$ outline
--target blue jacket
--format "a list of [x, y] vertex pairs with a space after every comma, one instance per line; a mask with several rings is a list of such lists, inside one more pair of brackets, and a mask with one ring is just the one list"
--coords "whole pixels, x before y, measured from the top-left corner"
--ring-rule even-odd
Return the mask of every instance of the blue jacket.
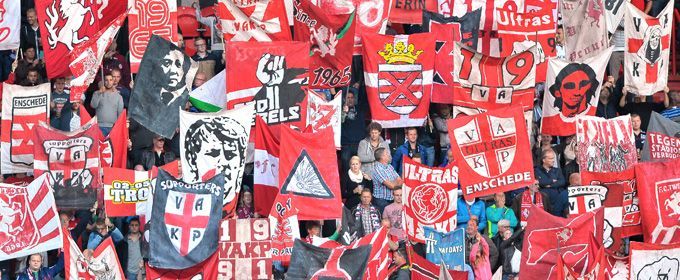
[[[100, 243], [108, 236], [105, 237], [99, 234], [98, 232], [94, 231], [89, 236], [88, 242], [87, 245], [87, 249], [95, 250]], [[109, 234], [112, 238], [114, 243], [118, 243], [124, 239], [124, 237], [120, 231], [119, 232], [118, 228], [114, 228]]]
[[542, 166], [536, 166], [535, 169], [535, 175], [539, 182], [540, 187], [543, 188], [549, 185], [553, 188], [559, 188], [566, 187], [567, 183], [564, 176], [562, 171], [558, 168], [551, 167], [547, 172]]
[[[393, 157], [391, 165], [392, 165], [397, 173], [401, 176], [402, 174], [402, 168], [403, 156], [409, 156], [410, 145], [408, 141], [405, 141], [402, 145], [397, 148]], [[420, 145], [421, 144], [416, 144], [418, 153], [420, 153], [421, 158], [421, 162], [425, 165], [426, 162], [428, 162], [428, 158], [427, 153], [424, 153], [424, 146]]]
[[32, 278], [28, 276], [29, 271], [28, 266], [25, 271], [17, 275], [17, 280], [28, 280], [32, 279], [39, 280], [48, 279], [52, 279], [58, 274], [62, 272], [64, 268], [64, 257], [63, 253], [61, 253], [56, 264], [50, 267], [41, 267], [38, 273], [38, 278]]
[[502, 219], [508, 220], [510, 223], [510, 228], [513, 229], [517, 226], [518, 222], [513, 210], [507, 207], [498, 208], [495, 204], [490, 206], [486, 209], [487, 221], [487, 233], [490, 238], [494, 237], [498, 230], [498, 222]]
[[470, 211], [468, 212], [468, 205], [462, 197], [457, 200], [457, 228], [467, 228], [467, 224], [470, 219], [470, 212], [474, 215], [478, 217], [478, 231], [483, 232], [487, 225], [486, 210], [485, 203], [479, 200], [475, 201], [469, 208]]

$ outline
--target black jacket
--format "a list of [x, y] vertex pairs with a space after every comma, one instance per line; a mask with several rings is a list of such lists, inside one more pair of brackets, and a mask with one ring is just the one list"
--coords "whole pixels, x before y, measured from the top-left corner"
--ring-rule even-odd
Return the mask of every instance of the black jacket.
[[[155, 152], [151, 150], [147, 150], [142, 153], [142, 154], [141, 158], [138, 164], [141, 164], [144, 168], [146, 171], [151, 170], [152, 167], [156, 165], [155, 158], [156, 160]], [[169, 151], [165, 151], [160, 155], [163, 157], [164, 161], [163, 165], [171, 162], [175, 160], [176, 158], [175, 154], [173, 152]]]

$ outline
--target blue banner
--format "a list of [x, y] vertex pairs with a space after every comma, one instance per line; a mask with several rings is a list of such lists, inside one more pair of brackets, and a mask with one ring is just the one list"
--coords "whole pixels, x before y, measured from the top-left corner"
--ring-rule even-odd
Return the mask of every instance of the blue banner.
[[465, 230], [462, 228], [446, 233], [437, 232], [433, 227], [424, 227], [426, 248], [426, 259], [433, 263], [439, 264], [443, 261], [449, 268], [447, 269], [463, 271], [465, 264]]

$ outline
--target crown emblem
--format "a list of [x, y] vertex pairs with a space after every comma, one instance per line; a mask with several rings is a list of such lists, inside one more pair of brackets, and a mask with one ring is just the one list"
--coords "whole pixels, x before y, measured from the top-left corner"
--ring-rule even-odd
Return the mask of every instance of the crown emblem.
[[417, 59], [419, 55], [423, 53], [423, 50], [418, 50], [414, 52], [415, 48], [414, 44], [408, 44], [407, 46], [405, 42], [397, 42], [396, 45], [389, 43], [385, 45], [385, 49], [378, 52], [379, 55], [385, 59], [386, 63], [391, 64], [395, 64], [399, 62], [410, 64], [414, 64]]

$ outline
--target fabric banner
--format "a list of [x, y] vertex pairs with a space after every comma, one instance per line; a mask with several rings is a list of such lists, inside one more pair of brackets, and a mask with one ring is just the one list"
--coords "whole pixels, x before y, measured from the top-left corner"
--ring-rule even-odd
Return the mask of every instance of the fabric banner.
[[[556, 265], [557, 279], [572, 280], [605, 280], [605, 264], [604, 266], [605, 259], [604, 250], [595, 237], [590, 236], [590, 243], [588, 247], [589, 251], [587, 257], [588, 262], [584, 264], [584, 268], [579, 272], [573, 270], [574, 263], [569, 263], [565, 260], [571, 258], [568, 256], [558, 255], [557, 263]], [[576, 263], [582, 260], [575, 259]]]
[[[282, 127], [281, 134], [281, 147], [287, 147], [280, 151], [279, 172], [279, 183], [280, 189], [276, 202], [284, 202], [286, 197], [291, 197], [292, 205], [299, 210], [298, 216], [299, 220], [317, 220], [340, 219], [342, 215], [342, 204], [335, 147], [328, 144], [333, 142], [332, 129], [327, 128], [317, 133], [303, 133], [295, 131], [287, 127]], [[277, 209], [272, 208], [272, 213]]]
[[[305, 100], [308, 81], [309, 56], [299, 54], [309, 54], [309, 42], [233, 42], [226, 45], [226, 55], [227, 65], [239, 65], [239, 67], [227, 67], [226, 73], [227, 81], [227, 108], [231, 109], [253, 103], [255, 107], [256, 114], [262, 117], [268, 125], [286, 124], [301, 129], [305, 127], [306, 115]], [[278, 136], [278, 125], [275, 132]]]
[[153, 185], [156, 175], [151, 171], [138, 171], [119, 168], [114, 168], [104, 167], [103, 172], [104, 200], [105, 212], [108, 217], [144, 216], [148, 211], [152, 199]]
[[[609, 41], [605, 16], [605, 11], [603, 3], [607, 0], [563, 0], [559, 1], [562, 18], [562, 24], [564, 31], [564, 44], [566, 55], [566, 59], [573, 62], [578, 61], [582, 61], [589, 58], [602, 57], [602, 53], [609, 47]], [[608, 62], [608, 55], [603, 55], [607, 57]]]
[[[370, 254], [366, 266], [366, 271], [363, 277], [364, 280], [381, 279], [386, 279], [389, 275], [389, 270], [388, 268], [391, 262], [391, 257], [389, 247], [390, 237], [388, 236], [390, 229], [385, 227], [382, 227], [374, 232], [350, 243], [346, 248], [353, 249], [357, 248], [361, 246], [370, 245], [372, 246]], [[318, 247], [332, 249], [342, 247], [342, 244], [325, 238], [314, 238], [311, 243]], [[351, 216], [351, 212], [347, 214]], [[349, 231], [345, 231], [347, 234]]]
[[636, 183], [638, 190], [640, 210], [642, 218], [642, 226], [645, 242], [656, 244], [668, 244], [680, 242], [680, 223], [678, 222], [680, 218], [680, 158], [663, 162], [647, 163], [636, 164], [635, 169]]
[[673, 245], [660, 245], [637, 242], [631, 242], [630, 247], [630, 280], [657, 279], [680, 279], [680, 242]]
[[570, 216], [574, 217], [599, 208], [604, 206], [604, 234], [601, 242], [604, 248], [610, 253], [618, 252], [621, 246], [622, 237], [621, 236], [621, 230], [623, 222], [623, 209], [622, 204], [624, 197], [624, 184], [609, 184], [605, 185], [595, 181], [592, 185], [572, 186], [567, 188], [568, 193], [569, 209]]
[[[411, 280], [440, 280], [444, 278], [440, 278], [441, 270], [440, 264], [433, 263], [414, 252], [410, 252], [409, 256], [411, 261]], [[449, 274], [451, 275], [453, 280], [464, 280], [468, 279], [468, 272], [466, 271], [448, 270]]]
[[34, 158], [33, 153], [33, 132], [36, 126], [41, 122], [49, 122], [50, 104], [50, 83], [45, 83], [37, 86], [29, 87], [3, 83], [2, 102], [2, 111], [0, 135], [1, 159], [2, 159], [0, 171], [4, 174], [23, 173], [32, 171]]
[[161, 280], [185, 280], [208, 279], [217, 279], [218, 268], [218, 253], [215, 253], [203, 262], [199, 263], [192, 267], [180, 270], [162, 269], [149, 266], [147, 262], [145, 266], [146, 274], [146, 279]]
[[253, 117], [254, 111], [252, 106], [245, 106], [234, 110], [224, 110], [214, 113], [195, 113], [180, 111], [180, 155], [183, 180], [188, 183], [196, 183], [206, 181], [217, 173], [224, 174], [224, 205], [225, 217], [228, 218], [235, 214], [237, 199], [240, 192], [246, 159], [246, 150], [250, 133], [250, 127]]
[[124, 270], [119, 261], [114, 244], [111, 236], [101, 242], [91, 255], [86, 257], [80, 250], [79, 246], [73, 240], [68, 232], [64, 232], [65, 237], [64, 240], [64, 279], [69, 280], [87, 280], [110, 279], [125, 279]]
[[628, 256], [621, 257], [614, 255], [605, 254], [604, 271], [604, 280], [629, 280], [629, 263], [630, 261]]
[[33, 143], [42, 143], [34, 146], [34, 172], [36, 177], [48, 173], [47, 180], [54, 190], [57, 206], [61, 209], [90, 209], [97, 200], [97, 193], [100, 187], [99, 128], [96, 124], [96, 116], [87, 124], [72, 132], [63, 132], [42, 123], [34, 129]]
[[216, 112], [221, 110], [226, 107], [227, 100], [226, 89], [226, 70], [223, 70], [199, 87], [192, 90], [189, 94], [189, 100], [192, 104], [195, 107], [201, 111], [206, 112]]
[[555, 41], [556, 19], [551, 9], [544, 9], [540, 11], [523, 13], [505, 9], [498, 9], [496, 22], [498, 29], [498, 36], [502, 43], [499, 51], [501, 57], [504, 57], [519, 53], [535, 46], [535, 55], [536, 73], [535, 82], [540, 83], [545, 82], [547, 69], [547, 58], [556, 56], [556, 43]]
[[613, 34], [619, 26], [623, 20], [624, 14], [627, 8], [627, 3], [630, 3], [630, 0], [605, 0], [603, 4], [604, 4], [606, 22], [607, 30], [610, 34]]
[[[454, 116], [457, 110], [466, 115], [472, 115], [490, 110], [505, 108], [509, 106], [522, 106], [525, 115], [532, 116], [528, 112], [532, 110], [535, 89], [536, 68], [534, 63], [537, 59], [534, 48], [506, 57], [490, 57], [474, 51], [456, 42], [453, 51], [453, 77], [453, 92]], [[531, 123], [529, 116], [527, 123]]]
[[529, 221], [525, 229], [521, 258], [520, 279], [544, 279], [554, 280], [558, 279], [556, 266], [559, 255], [563, 256], [566, 264], [575, 264], [568, 268], [578, 273], [586, 272], [585, 264], [592, 264], [594, 260], [588, 253], [592, 237], [598, 238], [602, 236], [603, 230], [603, 211], [600, 209], [567, 219], [553, 216], [539, 207], [532, 205], [529, 216]]
[[422, 15], [423, 11], [438, 12], [437, 4], [437, 0], [423, 0], [413, 1], [393, 0], [393, 5], [389, 16], [389, 20], [391, 23], [422, 24]]
[[352, 50], [355, 30], [355, 13], [333, 15], [312, 3], [311, 0], [300, 0], [295, 8], [294, 33], [294, 41], [309, 42], [311, 47], [310, 52], [310, 88], [335, 88], [348, 86], [351, 79]]
[[372, 119], [381, 124], [383, 128], [412, 127], [422, 126], [427, 119], [432, 87], [435, 51], [435, 39], [433, 33], [420, 33], [411, 35], [372, 35], [363, 37], [364, 51], [363, 59], [366, 88]]
[[[138, 73], [142, 59], [148, 46], [155, 50], [154, 45], [150, 45], [153, 35], [159, 36], [174, 43], [178, 42], [177, 17], [177, 5], [176, 1], [147, 0], [128, 0], [128, 18], [129, 40], [130, 51], [129, 55], [130, 59], [130, 67], [131, 73]], [[143, 77], [138, 77], [136, 81], [143, 81]], [[193, 83], [193, 74], [191, 80]]]
[[[295, 239], [300, 239], [300, 232], [298, 220], [298, 210], [292, 203], [292, 198], [286, 197], [285, 199], [275, 202], [272, 207], [269, 216], [270, 226], [270, 230], [272, 237], [272, 259], [275, 261], [280, 261], [289, 264]], [[277, 201], [279, 198], [277, 195]]]
[[351, 249], [342, 246], [331, 249], [317, 247], [298, 239], [295, 242], [293, 249], [290, 266], [285, 277], [292, 279], [362, 279], [371, 250], [371, 246], [367, 245]]
[[452, 149], [454, 158], [461, 159], [458, 164], [460, 175], [463, 179], [460, 183], [463, 194], [467, 199], [493, 194], [500, 191], [504, 192], [527, 186], [534, 181], [534, 171], [530, 157], [531, 153], [530, 145], [526, 131], [526, 123], [520, 106], [512, 108], [495, 110], [472, 116], [463, 116], [449, 120], [447, 124], [451, 146], [458, 148]]
[[409, 238], [423, 243], [427, 238], [424, 227], [433, 227], [436, 231], [447, 232], [455, 230], [457, 223], [458, 177], [458, 167], [452, 164], [443, 168], [431, 167], [420, 164], [405, 156], [403, 160], [403, 206], [404, 228]]
[[70, 75], [69, 64], [69, 53], [73, 51], [76, 47], [94, 37], [99, 30], [99, 19], [97, 15], [99, 4], [93, 1], [51, 0], [36, 0], [35, 4], [41, 36], [40, 36], [48, 78], [64, 77]]
[[680, 157], [680, 124], [670, 120], [655, 112], [652, 112], [646, 133], [647, 137], [642, 150], [642, 161], [660, 161], [668, 159], [675, 159]]
[[271, 241], [269, 219], [225, 219], [221, 221], [220, 232], [220, 237], [218, 255], [218, 279], [272, 279]]
[[150, 241], [150, 252], [149, 265], [157, 268], [172, 269], [185, 269], [193, 266], [205, 260], [218, 249], [218, 232], [221, 218], [224, 180], [224, 175], [220, 174], [204, 182], [193, 184], [189, 184], [175, 179], [165, 171], [161, 169], [158, 175], [154, 192], [151, 218]]
[[0, 50], [14, 50], [20, 47], [20, 38], [21, 16], [20, 1], [4, 0], [0, 0]]
[[216, 7], [225, 41], [257, 41], [261, 42], [280, 41], [291, 41], [291, 36], [288, 19], [284, 5], [284, 0], [264, 0], [244, 1], [218, 0]]
[[16, 258], [59, 248], [62, 246], [62, 237], [59, 217], [55, 204], [55, 199], [46, 179], [46, 175], [38, 177], [26, 187], [0, 183], [0, 207], [2, 214], [2, 220], [0, 224], [0, 261]]
[[123, 1], [101, 0], [95, 0], [99, 5], [97, 12], [97, 17], [99, 18], [99, 22], [100, 26], [107, 26], [117, 18], [120, 14], [126, 13], [127, 9], [128, 1], [122, 0]]
[[130, 118], [135, 120], [151, 131], [168, 139], [172, 139], [179, 122], [179, 113], [178, 108], [183, 108], [188, 100], [195, 76], [198, 70], [198, 64], [187, 55], [178, 47], [172, 43], [158, 36], [154, 35], [149, 42], [149, 47], [155, 51], [145, 54], [140, 65], [135, 85], [132, 91], [129, 106]]
[[[114, 124], [110, 132], [106, 137], [101, 133], [99, 134], [100, 138], [100, 163], [102, 167], [106, 167], [127, 168], [127, 155], [128, 151], [127, 146], [129, 138], [129, 132], [127, 124], [127, 113], [124, 109]], [[87, 110], [79, 110], [83, 112]]]
[[441, 233], [430, 227], [424, 227], [425, 232], [426, 256], [428, 261], [437, 264], [445, 263], [447, 267], [454, 270], [463, 271], [465, 268], [465, 229], [461, 228], [447, 233]]
[[339, 151], [341, 147], [341, 121], [342, 99], [342, 92], [340, 92], [330, 101], [325, 101], [325, 99], [313, 93], [308, 94], [307, 115], [307, 125], [311, 128], [311, 132], [318, 132], [330, 126], [333, 130], [335, 147]]
[[633, 166], [637, 161], [637, 156], [639, 152], [635, 146], [635, 138], [632, 127], [630, 114], [610, 119], [588, 116], [581, 116], [577, 118], [576, 126], [577, 162], [581, 170], [593, 172], [619, 172]]
[[279, 139], [274, 136], [267, 125], [261, 117], [257, 116], [256, 118], [254, 148], [253, 195], [258, 198], [254, 202], [255, 212], [259, 213], [262, 217], [268, 216], [279, 191]]
[[74, 77], [70, 82], [70, 102], [82, 101], [82, 96], [95, 79], [100, 65], [109, 46], [114, 39], [127, 16], [126, 12], [121, 14], [109, 25], [102, 29], [90, 39], [74, 48], [69, 54], [69, 68]]
[[480, 8], [461, 17], [450, 16], [448, 17], [435, 13], [427, 11], [423, 11], [423, 31], [435, 34], [435, 59], [433, 79], [433, 85], [431, 101], [437, 103], [453, 104], [454, 98], [452, 93], [454, 89], [453, 84], [453, 50], [455, 42], [459, 42], [471, 48], [476, 49], [479, 33], [479, 27], [481, 12]]
[[631, 3], [627, 3], [624, 21], [626, 39], [624, 57], [624, 81], [630, 92], [648, 96], [665, 89], [668, 83], [669, 61], [671, 36], [673, 21], [674, 1], [669, 1], [665, 7], [656, 18], [649, 16], [644, 12], [639, 10]]
[[[595, 115], [605, 71], [607, 67], [613, 48], [609, 48], [599, 56], [573, 62], [555, 58], [550, 58], [548, 62], [548, 72], [545, 85], [545, 92], [542, 107], [543, 116], [541, 120], [541, 134], [557, 136], [568, 136], [576, 133], [575, 122], [579, 116], [591, 116]], [[571, 86], [579, 83], [579, 87]]]
[[[634, 167], [621, 172], [589, 172], [585, 170], [581, 171], [582, 184], [603, 186], [607, 188], [610, 194], [608, 199], [604, 203], [607, 208], [605, 208], [605, 220], [608, 217], [613, 220], [619, 219], [612, 216], [616, 213], [606, 210], [610, 208], [614, 209], [621, 205], [621, 237], [627, 237], [637, 235], [642, 233], [638, 193], [636, 186], [635, 173]], [[622, 199], [612, 199], [621, 192]], [[612, 246], [604, 245], [608, 249]], [[613, 233], [617, 230], [615, 226]]]
[[353, 0], [353, 2], [356, 6], [356, 23], [354, 41], [354, 48], [353, 55], [363, 55], [363, 48], [362, 37], [366, 34], [379, 34], [384, 35], [387, 27], [387, 23], [392, 7], [393, 0]]

